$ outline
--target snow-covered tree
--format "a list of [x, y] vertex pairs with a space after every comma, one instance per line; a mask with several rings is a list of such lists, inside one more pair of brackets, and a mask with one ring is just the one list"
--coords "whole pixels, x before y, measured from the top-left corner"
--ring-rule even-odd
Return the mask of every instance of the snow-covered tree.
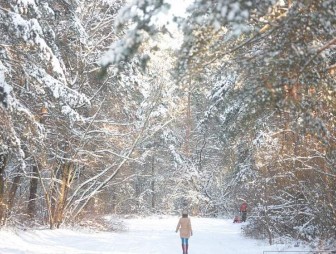
[[[295, 209], [301, 209], [300, 219], [291, 234], [305, 235], [303, 228], [310, 224], [310, 218], [303, 218], [303, 210], [313, 210], [318, 206], [300, 197], [308, 193], [317, 193], [307, 188], [316, 185], [307, 179], [313, 176], [319, 178], [323, 186], [329, 186], [334, 182], [335, 171], [332, 156], [335, 152], [335, 141], [333, 135], [335, 123], [334, 112], [335, 107], [334, 52], [336, 5], [334, 1], [202, 1], [194, 1], [188, 9], [188, 19], [176, 19], [184, 34], [184, 40], [179, 53], [174, 74], [176, 81], [192, 93], [187, 96], [187, 116], [174, 134], [183, 133], [183, 126], [188, 133], [191, 126], [207, 126], [202, 128], [195, 128], [195, 136], [187, 134], [182, 142], [185, 147], [195, 146], [200, 140], [198, 131], [212, 129], [205, 137], [214, 137], [218, 139], [217, 146], [224, 150], [223, 155], [226, 159], [217, 161], [223, 170], [217, 179], [225, 178], [226, 183], [231, 189], [216, 187], [214, 193], [225, 193], [222, 198], [231, 198], [231, 207], [238, 199], [251, 198], [251, 207], [257, 212], [260, 207], [276, 207], [296, 201]], [[153, 24], [158, 12], [165, 6], [163, 1], [148, 1], [135, 2], [124, 10], [134, 10], [130, 12], [124, 11], [120, 23], [134, 22], [132, 28], [104, 57], [101, 63], [103, 69], [132, 57], [140, 47], [144, 37], [151, 36], [157, 32]], [[270, 240], [275, 235], [274, 226], [283, 235], [288, 229], [277, 224], [288, 222], [286, 218], [288, 210], [282, 208], [278, 216], [273, 217], [265, 209], [258, 223], [252, 224], [257, 228], [266, 221]], [[319, 206], [319, 214], [334, 214], [335, 199], [331, 198], [333, 192], [327, 187], [318, 196], [324, 193], [328, 198], [321, 201], [332, 205]], [[206, 101], [207, 110], [199, 111], [200, 107], [195, 87], [200, 88], [201, 96], [211, 89], [212, 97]], [[195, 160], [190, 160], [180, 152], [178, 157], [183, 158], [180, 163], [185, 169], [195, 168]], [[293, 188], [295, 193], [290, 193], [294, 198], [280, 194], [281, 190]], [[201, 175], [197, 181], [197, 190], [201, 187], [205, 175]], [[318, 222], [311, 227], [326, 228], [324, 223]], [[326, 154], [318, 163], [314, 154]], [[274, 180], [290, 176], [291, 181]], [[331, 223], [327, 228], [328, 235], [333, 230]], [[293, 160], [292, 164], [284, 166], [284, 161]], [[299, 149], [301, 140], [304, 140], [304, 149]], [[307, 182], [303, 185], [297, 184], [297, 179]], [[316, 230], [314, 236], [321, 235], [323, 231]], [[307, 142], [307, 137], [314, 139], [313, 143]], [[257, 144], [266, 140], [271, 143]], [[293, 138], [288, 138], [288, 133], [292, 133]], [[207, 174], [217, 170], [206, 170]], [[305, 174], [303, 169], [310, 171]], [[318, 148], [312, 143], [319, 144]], [[194, 96], [195, 101], [189, 99]]]

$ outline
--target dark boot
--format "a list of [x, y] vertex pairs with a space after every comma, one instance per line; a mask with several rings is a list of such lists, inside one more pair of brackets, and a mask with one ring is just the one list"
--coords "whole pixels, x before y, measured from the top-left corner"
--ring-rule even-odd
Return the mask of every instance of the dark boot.
[[186, 251], [186, 245], [182, 244], [182, 246], [183, 254], [187, 254]]
[[186, 253], [184, 254], [188, 254], [188, 243], [186, 246]]

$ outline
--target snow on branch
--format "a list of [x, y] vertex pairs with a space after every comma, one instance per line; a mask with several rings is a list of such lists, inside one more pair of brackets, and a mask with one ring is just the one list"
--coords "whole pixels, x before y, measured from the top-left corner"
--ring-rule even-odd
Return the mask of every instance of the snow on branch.
[[40, 50], [42, 59], [49, 61], [53, 71], [57, 74], [58, 78], [62, 80], [62, 82], [66, 82], [66, 80], [64, 72], [60, 62], [54, 54], [51, 48], [47, 44], [43, 37], [43, 31], [37, 19], [33, 19], [27, 20], [23, 19], [21, 15], [16, 13], [10, 12], [8, 15], [12, 22], [11, 24], [13, 29], [16, 36], [23, 39], [26, 43], [31, 44], [37, 46]]
[[11, 91], [12, 91], [12, 87], [6, 83], [5, 78], [5, 74], [7, 71], [7, 69], [0, 60], [0, 102], [3, 106], [7, 107], [8, 105], [8, 97]]
[[5, 81], [5, 72], [7, 72], [7, 68], [3, 65], [1, 61], [0, 62], [0, 98], [3, 105], [9, 108], [10, 112], [14, 109], [19, 114], [23, 114], [25, 118], [29, 119], [31, 123], [33, 123], [34, 126], [37, 131], [38, 129], [38, 133], [41, 134], [43, 133], [43, 126], [35, 120], [35, 116], [19, 101], [12, 95], [13, 88]]
[[127, 31], [125, 36], [111, 45], [110, 50], [103, 55], [100, 61], [100, 65], [104, 68], [106, 68], [113, 64], [117, 64], [128, 59], [130, 57], [134, 55], [143, 41], [145, 37], [145, 33], [152, 34], [155, 30], [155, 26], [152, 21], [152, 18], [159, 14], [159, 13], [164, 12], [169, 8], [169, 4], [166, 3], [162, 0], [136, 0], [131, 4], [121, 9], [115, 23], [116, 28], [120, 30], [123, 26], [132, 23], [132, 28]]
[[13, 7], [16, 12], [23, 13], [27, 13], [28, 8], [33, 8], [36, 13], [38, 12], [38, 8], [37, 3], [38, 5], [38, 0], [16, 0], [16, 5], [13, 6]]
[[100, 65], [104, 66], [108, 66], [112, 64], [119, 63], [119, 62], [127, 60], [128, 56], [133, 55], [133, 54], [142, 42], [143, 40], [143, 36], [141, 32], [136, 30], [132, 30], [127, 33], [126, 37], [118, 41], [114, 42], [111, 46], [110, 50], [103, 55], [100, 61]]
[[46, 85], [51, 91], [54, 98], [59, 99], [62, 103], [62, 113], [66, 115], [70, 116], [71, 119], [76, 120], [80, 120], [82, 119], [79, 115], [74, 109], [84, 105], [90, 105], [90, 101], [85, 95], [78, 92], [68, 87], [64, 84], [58, 80], [54, 78], [43, 70], [36, 66], [33, 68], [28, 69], [29, 75], [34, 78], [40, 83]]

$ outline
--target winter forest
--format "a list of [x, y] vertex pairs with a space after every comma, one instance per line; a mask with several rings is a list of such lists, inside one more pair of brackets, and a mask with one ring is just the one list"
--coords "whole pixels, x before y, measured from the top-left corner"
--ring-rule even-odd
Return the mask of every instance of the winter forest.
[[306, 241], [321, 240], [333, 245], [336, 235], [336, 1], [330, 0], [101, 0], [0, 0], [0, 226], [27, 227], [46, 225], [52, 229], [89, 220], [99, 222], [100, 217], [107, 214], [134, 215], [175, 214], [186, 208], [193, 217], [232, 217], [245, 200], [249, 206], [248, 224], [242, 230], [249, 237], [268, 240], [270, 244], [280, 236]]

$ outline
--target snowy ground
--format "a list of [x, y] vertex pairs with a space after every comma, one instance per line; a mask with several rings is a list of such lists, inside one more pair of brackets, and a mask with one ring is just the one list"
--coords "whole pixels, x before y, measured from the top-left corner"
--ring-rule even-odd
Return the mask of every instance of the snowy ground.
[[[0, 231], [0, 254], [30, 254], [34, 253], [41, 254], [99, 254], [105, 254], [109, 253], [118, 254], [178, 254], [182, 253], [180, 245], [179, 235], [175, 232], [175, 228], [178, 221], [178, 217], [163, 218], [129, 219], [124, 221], [126, 225], [126, 230], [118, 233], [112, 232], [105, 232], [97, 233], [66, 229], [50, 230], [19, 231], [7, 230]], [[191, 218], [194, 234], [190, 239], [189, 246], [189, 254], [263, 254], [263, 251], [289, 250], [302, 251], [304, 248], [281, 245], [269, 246], [266, 242], [248, 239], [244, 238], [240, 232], [241, 224], [233, 224], [232, 220], [228, 220], [201, 218]]]

